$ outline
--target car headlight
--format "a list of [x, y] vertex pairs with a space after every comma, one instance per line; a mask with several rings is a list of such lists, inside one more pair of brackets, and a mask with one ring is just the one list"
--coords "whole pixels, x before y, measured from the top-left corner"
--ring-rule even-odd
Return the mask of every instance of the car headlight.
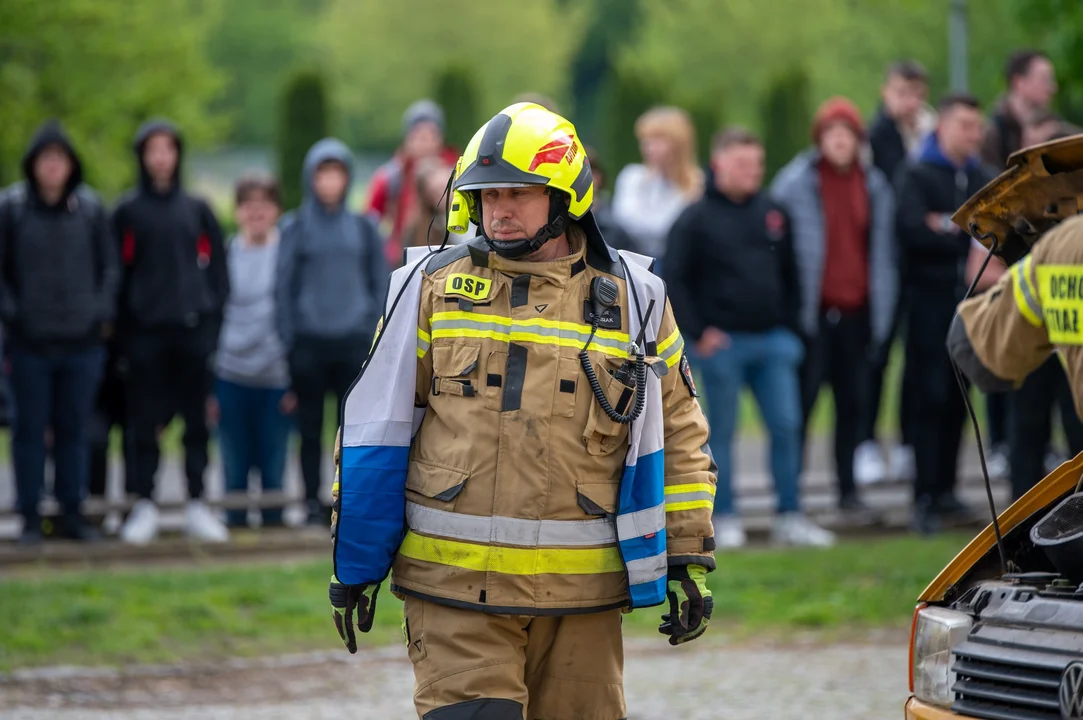
[[973, 619], [966, 614], [939, 607], [919, 606], [915, 613], [911, 638], [911, 691], [920, 701], [943, 707], [950, 707], [954, 698], [952, 687], [955, 681], [955, 674], [951, 669], [951, 654], [953, 649], [967, 638], [973, 626]]

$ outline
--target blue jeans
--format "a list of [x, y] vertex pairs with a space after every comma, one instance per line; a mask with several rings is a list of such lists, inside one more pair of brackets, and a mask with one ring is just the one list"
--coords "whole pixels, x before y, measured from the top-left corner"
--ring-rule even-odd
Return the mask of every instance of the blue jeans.
[[[256, 467], [260, 473], [262, 488], [267, 491], [282, 490], [289, 436], [292, 425], [291, 418], [280, 411], [280, 404], [286, 389], [247, 386], [217, 378], [215, 392], [220, 410], [220, 417], [218, 429], [220, 449], [223, 461], [226, 492], [247, 492], [250, 468]], [[264, 526], [282, 525], [282, 508], [264, 508], [262, 512]], [[227, 521], [231, 526], [243, 526], [247, 524], [247, 510], [228, 510]]]
[[740, 390], [748, 384], [756, 400], [770, 437], [769, 460], [777, 495], [779, 513], [799, 511], [799, 493], [798, 486], [802, 451], [801, 440], [802, 424], [798, 371], [804, 355], [803, 345], [797, 336], [785, 329], [778, 328], [764, 333], [731, 333], [729, 345], [708, 358], [693, 354], [700, 371], [711, 431], [709, 443], [718, 467], [715, 513], [734, 515], [734, 500], [732, 484], [732, 444], [737, 421]]
[[17, 487], [19, 510], [28, 524], [40, 522], [39, 505], [44, 488], [46, 451], [44, 438], [46, 429], [51, 424], [54, 439], [53, 452], [55, 471], [54, 494], [65, 515], [78, 515], [87, 488], [89, 456], [88, 425], [104, 362], [104, 351], [101, 347], [71, 352], [36, 352], [15, 348], [10, 349], [12, 390], [16, 412], [12, 429], [12, 454]]

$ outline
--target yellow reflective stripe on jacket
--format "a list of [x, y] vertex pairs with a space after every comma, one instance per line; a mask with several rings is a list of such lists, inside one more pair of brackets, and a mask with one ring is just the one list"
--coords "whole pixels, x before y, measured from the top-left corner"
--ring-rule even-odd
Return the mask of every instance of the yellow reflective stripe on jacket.
[[430, 334], [418, 328], [417, 335], [417, 355], [419, 359], [424, 358], [431, 346], [431, 338]]
[[675, 329], [672, 334], [658, 344], [657, 349], [658, 356], [666, 362], [667, 367], [671, 368], [679, 362], [684, 346], [684, 341], [680, 334], [679, 329]]
[[1029, 275], [1032, 267], [1032, 256], [1027, 256], [1024, 260], [1014, 265], [1011, 270], [1014, 298], [1018, 309], [1025, 319], [1035, 327], [1041, 327], [1042, 308], [1038, 301], [1038, 295]]
[[[437, 312], [431, 317], [432, 339], [447, 338], [488, 338], [503, 342], [510, 342], [555, 345], [581, 349], [591, 335], [591, 327], [583, 324], [542, 319], [520, 320], [505, 317], [462, 311]], [[628, 357], [629, 334], [617, 331], [598, 329], [588, 349], [621, 358]]]
[[[1051, 343], [1065, 345], [1083, 345], [1083, 328], [1080, 321], [1083, 310], [1083, 265], [1043, 265], [1036, 268], [1038, 290], [1037, 295], [1040, 303], [1041, 313]], [[1031, 260], [1029, 255], [1024, 262]]]
[[714, 505], [714, 499], [716, 490], [715, 486], [709, 483], [693, 483], [679, 485], [665, 486], [664, 491], [666, 512], [675, 512], [684, 510], [703, 509], [712, 509]]
[[400, 555], [415, 560], [481, 572], [492, 572], [513, 575], [563, 574], [568, 575], [586, 575], [625, 571], [618, 547], [594, 548], [509, 548], [427, 537], [408, 530], [399, 550]]

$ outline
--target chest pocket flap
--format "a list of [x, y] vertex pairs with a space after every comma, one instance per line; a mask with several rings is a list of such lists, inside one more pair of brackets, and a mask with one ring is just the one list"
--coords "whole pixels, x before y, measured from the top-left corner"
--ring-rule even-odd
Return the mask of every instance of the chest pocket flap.
[[433, 358], [433, 383], [431, 391], [433, 395], [449, 394], [467, 397], [474, 397], [477, 391], [476, 382], [481, 343], [475, 340], [457, 340], [453, 342], [434, 344], [432, 348]]

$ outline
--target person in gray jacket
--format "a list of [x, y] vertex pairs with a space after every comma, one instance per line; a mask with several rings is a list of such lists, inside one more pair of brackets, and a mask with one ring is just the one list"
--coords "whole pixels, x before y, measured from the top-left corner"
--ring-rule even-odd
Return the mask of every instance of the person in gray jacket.
[[301, 439], [301, 465], [310, 524], [326, 525], [330, 520], [330, 508], [320, 500], [321, 441], [326, 393], [333, 392], [339, 405], [359, 371], [369, 349], [387, 288], [388, 274], [380, 233], [371, 218], [351, 212], [346, 205], [355, 162], [348, 148], [338, 139], [328, 138], [317, 142], [306, 155], [303, 171], [305, 193], [301, 208], [283, 218], [276, 273], [276, 313], [279, 336], [288, 352], [289, 371], [297, 403], [297, 416]]
[[874, 166], [861, 162], [860, 146], [866, 131], [859, 111], [849, 99], [835, 97], [825, 102], [816, 113], [811, 133], [816, 147], [800, 154], [778, 173], [771, 189], [773, 197], [785, 206], [792, 220], [795, 251], [802, 292], [800, 324], [807, 348], [802, 374], [802, 406], [805, 428], [824, 382], [830, 384], [835, 402], [835, 458], [840, 510], [852, 522], [863, 525], [877, 520], [857, 495], [852, 465], [867, 401], [868, 360], [889, 340], [898, 287], [894, 223], [894, 194], [886, 177]]

